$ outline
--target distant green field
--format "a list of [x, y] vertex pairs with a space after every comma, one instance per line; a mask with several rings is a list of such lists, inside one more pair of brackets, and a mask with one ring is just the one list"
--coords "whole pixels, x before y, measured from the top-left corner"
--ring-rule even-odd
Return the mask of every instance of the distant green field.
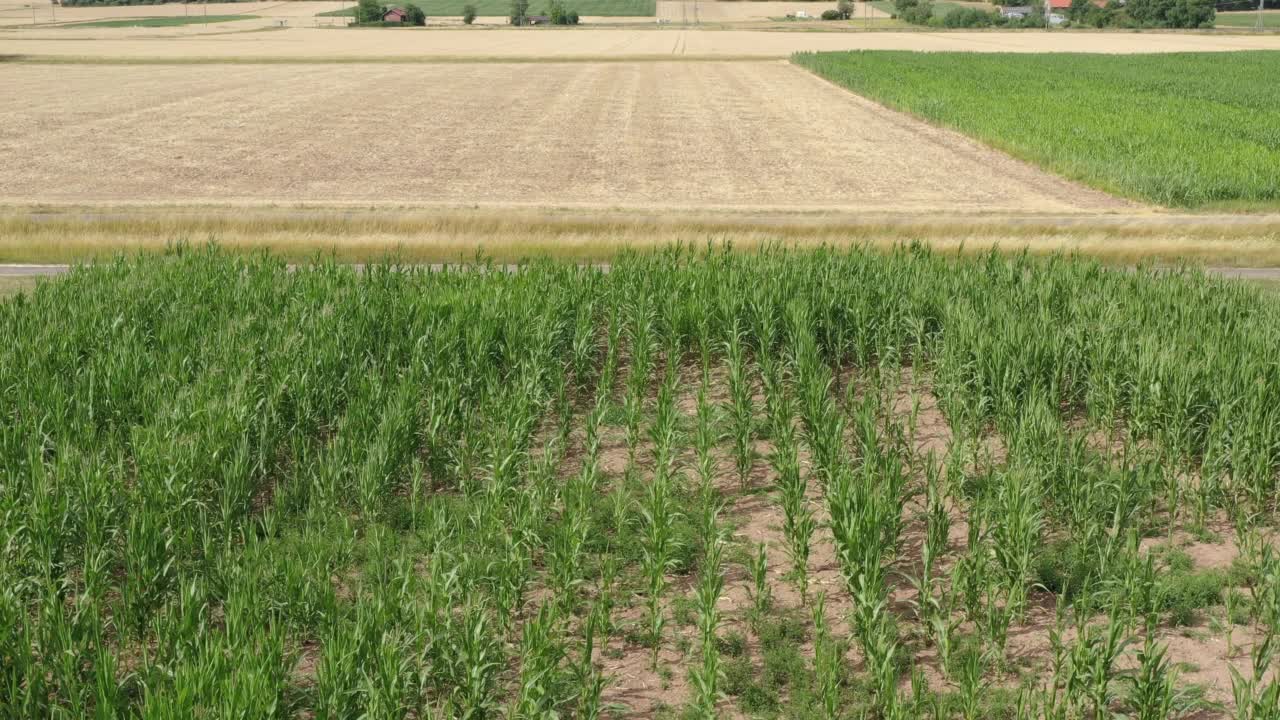
[[879, 52], [798, 54], [795, 62], [850, 90], [929, 121], [964, 132], [996, 148], [1064, 176], [1115, 194], [1168, 206], [1192, 207], [1227, 206], [1236, 209], [1280, 207], [1280, 56], [1280, 52], [1250, 52], [1148, 55], [1014, 54]]
[[[967, 6], [949, 2], [934, 2], [934, 17], [944, 17], [954, 11], [967, 7]], [[994, 9], [994, 6], [990, 6], [988, 10]]]
[[[656, 16], [656, 0], [564, 0], [566, 8], [573, 10], [584, 16]], [[511, 0], [418, 0], [416, 4], [429, 16], [460, 16], [465, 5], [473, 4], [479, 16], [507, 16], [510, 12]], [[551, 0], [530, 0], [530, 14], [545, 14]], [[320, 16], [354, 16], [354, 7], [321, 13]], [[411, 0], [400, 2], [387, 2], [388, 7], [400, 5]]]
[[72, 24], [64, 27], [82, 28], [89, 27], [164, 27], [227, 22], [255, 18], [259, 16], [247, 14], [227, 15], [210, 15], [196, 14], [194, 10], [190, 16], [133, 18], [116, 20], [107, 20]]
[[[1218, 12], [1216, 16], [1215, 25], [1219, 27], [1238, 27], [1251, 28], [1256, 26], [1258, 16], [1257, 12], [1238, 11], [1240, 12]], [[1280, 11], [1264, 11], [1263, 15], [1264, 21], [1264, 27], [1271, 29], [1280, 29]]]
[[[933, 2], [934, 17], [944, 17], [954, 11], [960, 9], [973, 6], [942, 0]], [[895, 15], [897, 11], [894, 3], [889, 0], [872, 0], [871, 5], [880, 10], [891, 15]], [[984, 10], [991, 11], [996, 9], [996, 5], [989, 5]]]

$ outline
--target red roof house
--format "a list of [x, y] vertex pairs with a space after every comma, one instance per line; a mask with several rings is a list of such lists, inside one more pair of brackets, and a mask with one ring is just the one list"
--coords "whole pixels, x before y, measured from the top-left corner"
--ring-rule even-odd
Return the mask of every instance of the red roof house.
[[383, 22], [402, 23], [408, 20], [408, 13], [404, 10], [400, 8], [392, 8], [385, 13], [382, 18]]

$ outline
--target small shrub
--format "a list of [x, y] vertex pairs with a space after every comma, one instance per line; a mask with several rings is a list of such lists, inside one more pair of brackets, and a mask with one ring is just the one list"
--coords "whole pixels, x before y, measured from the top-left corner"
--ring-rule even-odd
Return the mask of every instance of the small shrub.
[[989, 27], [993, 25], [998, 14], [993, 12], [985, 12], [969, 7], [964, 7], [948, 13], [942, 20], [944, 26], [950, 28], [964, 28]]
[[797, 617], [784, 617], [770, 619], [762, 623], [758, 631], [758, 635], [762, 646], [766, 651], [776, 648], [785, 647], [793, 647], [803, 643], [808, 637], [808, 623]]
[[1161, 582], [1160, 595], [1162, 599], [1161, 609], [1170, 613], [1171, 622], [1176, 626], [1187, 626], [1195, 623], [1200, 610], [1221, 604], [1226, 576], [1217, 570], [1198, 573], [1179, 573], [1167, 577]]
[[829, 21], [842, 19], [840, 13], [836, 10], [830, 9], [822, 12], [821, 17], [822, 20]]
[[764, 680], [766, 685], [771, 688], [779, 688], [785, 686], [803, 685], [807, 672], [806, 665], [799, 653], [797, 645], [779, 645], [765, 650], [763, 655], [764, 665]]
[[740, 631], [730, 631], [718, 639], [718, 643], [719, 651], [727, 657], [737, 658], [744, 656], [746, 649], [746, 638]]
[[1082, 590], [1083, 586], [1093, 577], [1097, 569], [1095, 556], [1068, 542], [1059, 541], [1051, 544], [1038, 558], [1035, 571], [1036, 582], [1052, 593], [1060, 594], [1066, 591], [1069, 599]]
[[750, 683], [740, 695], [740, 706], [747, 713], [765, 713], [774, 712], [778, 709], [779, 701], [777, 693], [771, 689], [756, 683]]
[[475, 6], [471, 4], [464, 5], [462, 19], [465, 25], [472, 25], [477, 15], [477, 13]]
[[746, 693], [748, 688], [754, 684], [753, 670], [749, 661], [746, 657], [737, 657], [725, 663], [723, 667], [724, 672], [723, 691], [730, 696], [740, 696]]

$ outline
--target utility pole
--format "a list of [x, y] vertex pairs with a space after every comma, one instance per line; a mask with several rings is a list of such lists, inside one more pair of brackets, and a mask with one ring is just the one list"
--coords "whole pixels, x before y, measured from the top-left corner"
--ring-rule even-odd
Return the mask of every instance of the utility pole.
[[1264, 8], [1265, 0], [1259, 0], [1257, 21], [1256, 26], [1257, 31], [1261, 32], [1265, 29], [1264, 16]]

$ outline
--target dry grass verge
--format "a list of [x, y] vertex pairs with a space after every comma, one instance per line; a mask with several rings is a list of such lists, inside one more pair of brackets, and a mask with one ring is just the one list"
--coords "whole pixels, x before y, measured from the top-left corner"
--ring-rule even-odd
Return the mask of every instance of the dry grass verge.
[[322, 254], [355, 263], [394, 255], [411, 262], [444, 262], [475, 259], [478, 253], [504, 263], [540, 255], [585, 261], [606, 261], [627, 249], [643, 249], [678, 244], [728, 244], [747, 249], [773, 243], [799, 247], [865, 245], [884, 247], [916, 240], [944, 250], [971, 253], [994, 247], [1037, 254], [1076, 252], [1115, 264], [1192, 262], [1227, 267], [1280, 267], [1280, 219], [1264, 217], [1222, 219], [1208, 216], [1164, 216], [1076, 218], [957, 217], [937, 220], [921, 217], [870, 217], [794, 214], [670, 214], [663, 217], [624, 211], [588, 214], [549, 210], [422, 210], [353, 208], [290, 208], [64, 208], [52, 212], [30, 207], [0, 218], [0, 263], [72, 262], [105, 257], [122, 252], [157, 252], [176, 242], [214, 242], [237, 251], [269, 250], [296, 262]]

